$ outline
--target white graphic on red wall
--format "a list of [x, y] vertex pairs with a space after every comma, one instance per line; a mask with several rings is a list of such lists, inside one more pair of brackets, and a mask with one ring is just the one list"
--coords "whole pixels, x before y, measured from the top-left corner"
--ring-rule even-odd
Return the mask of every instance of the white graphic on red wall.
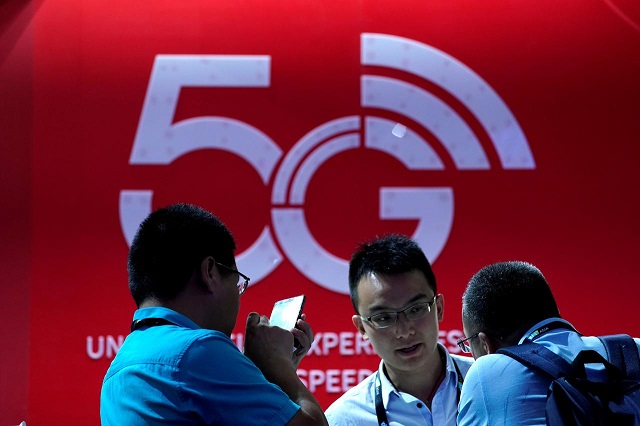
[[[357, 115], [337, 118], [310, 131], [289, 150], [277, 171], [276, 166], [283, 154], [278, 145], [264, 132], [246, 123], [226, 117], [196, 117], [172, 124], [181, 87], [249, 87], [262, 88], [270, 86], [270, 57], [254, 55], [158, 55], [155, 59], [129, 163], [133, 165], [168, 165], [183, 154], [203, 149], [220, 149], [236, 154], [252, 165], [266, 186], [275, 172], [271, 201], [271, 224], [266, 224], [257, 240], [237, 257], [238, 267], [252, 277], [254, 284], [269, 275], [285, 258], [310, 280], [327, 289], [348, 295], [348, 289], [344, 281], [348, 268], [347, 262], [324, 249], [311, 234], [305, 218], [304, 204], [307, 187], [315, 172], [329, 159], [346, 151], [359, 148], [378, 150], [397, 159], [409, 170], [444, 170], [444, 164], [430, 144], [407, 124], [375, 116]], [[361, 64], [405, 72], [437, 85], [449, 92], [472, 113], [488, 134], [503, 169], [535, 169], [535, 163], [527, 141], [515, 117], [493, 89], [471, 69], [450, 55], [417, 41], [390, 35], [365, 33], [361, 37]], [[451, 106], [429, 92], [413, 84], [384, 76], [361, 75], [361, 106], [389, 111], [401, 115], [422, 126], [437, 138], [451, 158], [457, 170], [489, 170], [490, 163], [476, 134]], [[453, 225], [454, 211], [454, 195], [451, 187], [382, 187], [379, 191], [379, 219], [410, 219], [419, 221], [412, 235], [433, 263], [445, 247]], [[151, 211], [153, 190], [122, 190], [119, 202], [120, 221], [126, 241], [130, 244], [139, 224]], [[279, 252], [275, 238], [284, 252]]]

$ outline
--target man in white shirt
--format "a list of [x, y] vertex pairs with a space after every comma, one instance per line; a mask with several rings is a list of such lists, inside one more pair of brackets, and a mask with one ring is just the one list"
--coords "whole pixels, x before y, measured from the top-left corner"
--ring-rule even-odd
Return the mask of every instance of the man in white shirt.
[[369, 340], [382, 360], [377, 371], [336, 400], [325, 412], [329, 424], [333, 426], [354, 425], [455, 425], [459, 395], [464, 376], [472, 361], [469, 357], [450, 355], [438, 341], [439, 331], [438, 324], [444, 317], [444, 296], [437, 293], [436, 281], [430, 264], [420, 247], [407, 236], [391, 235], [362, 244], [352, 256], [349, 267], [349, 282], [351, 298], [356, 314], [351, 319], [365, 340]]

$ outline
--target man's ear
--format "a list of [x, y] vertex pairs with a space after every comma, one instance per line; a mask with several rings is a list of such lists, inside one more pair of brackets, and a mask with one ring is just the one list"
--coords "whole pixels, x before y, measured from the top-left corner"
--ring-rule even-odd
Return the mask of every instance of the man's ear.
[[200, 278], [204, 285], [204, 288], [209, 292], [213, 292], [218, 281], [220, 276], [218, 271], [216, 267], [215, 259], [210, 256], [203, 258], [200, 267]]
[[359, 315], [353, 315], [352, 317], [352, 321], [357, 330], [359, 331], [362, 336], [363, 340], [367, 340], [369, 339], [367, 335], [364, 327], [363, 322]]
[[496, 353], [498, 349], [503, 346], [498, 341], [492, 338], [484, 332], [479, 332], [478, 338], [485, 353], [488, 354]]
[[437, 311], [437, 319], [439, 323], [443, 320], [444, 310], [444, 295], [440, 294], [438, 294], [436, 298], [435, 307]]

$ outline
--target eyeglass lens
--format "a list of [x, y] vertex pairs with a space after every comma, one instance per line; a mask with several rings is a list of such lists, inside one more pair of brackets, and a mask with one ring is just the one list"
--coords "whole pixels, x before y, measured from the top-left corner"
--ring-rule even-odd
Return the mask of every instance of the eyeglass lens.
[[385, 328], [393, 326], [397, 321], [399, 314], [403, 313], [408, 320], [413, 320], [421, 318], [430, 313], [431, 305], [435, 300], [435, 297], [434, 300], [430, 302], [422, 302], [409, 307], [404, 310], [396, 312], [386, 312], [374, 315], [369, 318], [370, 322], [374, 324], [378, 328]]

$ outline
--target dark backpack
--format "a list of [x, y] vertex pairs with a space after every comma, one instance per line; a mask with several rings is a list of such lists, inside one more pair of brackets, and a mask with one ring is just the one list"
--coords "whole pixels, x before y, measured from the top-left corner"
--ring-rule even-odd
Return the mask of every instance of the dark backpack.
[[[578, 426], [587, 425], [640, 425], [640, 360], [637, 344], [628, 334], [600, 337], [607, 351], [608, 361], [594, 350], [584, 350], [579, 353], [571, 364], [542, 345], [530, 343], [500, 349], [496, 352], [512, 357], [524, 365], [546, 375], [552, 379], [547, 395], [546, 409], [545, 413], [547, 425], [574, 425]], [[605, 381], [596, 381], [587, 379], [585, 364], [598, 363], [604, 365], [607, 377]]]

